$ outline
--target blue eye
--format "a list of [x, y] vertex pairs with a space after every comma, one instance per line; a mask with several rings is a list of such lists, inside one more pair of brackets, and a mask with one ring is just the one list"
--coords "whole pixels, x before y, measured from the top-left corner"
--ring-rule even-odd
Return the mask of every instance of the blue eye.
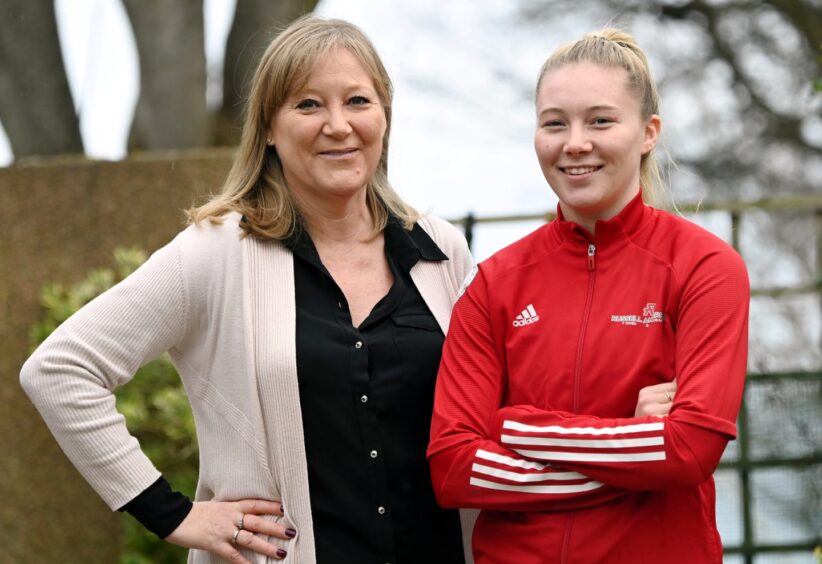
[[370, 103], [370, 100], [362, 96], [354, 96], [349, 100], [349, 104], [356, 105], [354, 106], [361, 105], [366, 105]]
[[305, 99], [297, 103], [295, 107], [300, 110], [307, 110], [314, 109], [319, 107], [319, 103], [315, 100], [311, 99]]
[[563, 125], [561, 121], [559, 120], [549, 120], [545, 122], [544, 122], [542, 126], [542, 127], [549, 128], [557, 128], [562, 126]]

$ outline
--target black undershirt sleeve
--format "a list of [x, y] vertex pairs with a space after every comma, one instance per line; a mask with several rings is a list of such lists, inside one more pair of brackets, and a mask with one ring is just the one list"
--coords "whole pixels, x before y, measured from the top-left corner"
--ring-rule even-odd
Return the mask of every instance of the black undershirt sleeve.
[[192, 502], [182, 493], [173, 491], [168, 481], [161, 477], [145, 490], [118, 510], [127, 512], [150, 531], [161, 538], [165, 538], [175, 530], [188, 514], [193, 506]]

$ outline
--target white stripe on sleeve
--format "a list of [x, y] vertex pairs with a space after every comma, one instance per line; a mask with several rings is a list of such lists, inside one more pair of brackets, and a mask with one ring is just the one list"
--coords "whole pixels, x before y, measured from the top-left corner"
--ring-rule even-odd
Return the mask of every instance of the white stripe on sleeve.
[[601, 448], [599, 449], [612, 448], [627, 448], [664, 445], [664, 438], [660, 436], [631, 439], [594, 439], [590, 440], [546, 438], [509, 435], [501, 435], [501, 441], [505, 444], [532, 445], [547, 446], [572, 447]]
[[475, 486], [504, 491], [538, 494], [559, 494], [576, 493], [594, 490], [603, 486], [603, 484], [598, 482], [592, 481], [581, 484], [567, 485], [560, 486], [556, 485], [519, 485], [503, 484], [485, 480], [479, 478], [471, 477], [470, 484]]
[[546, 451], [513, 449], [518, 453], [528, 458], [535, 459], [554, 461], [597, 462], [628, 462], [665, 460], [666, 456], [664, 451], [657, 451], [637, 453], [599, 453]]
[[543, 470], [547, 465], [536, 462], [516, 459], [481, 449], [478, 449], [475, 455], [478, 458], [518, 468], [538, 470]]
[[637, 433], [652, 431], [660, 431], [664, 429], [664, 423], [662, 422], [635, 424], [620, 426], [599, 428], [593, 427], [565, 427], [553, 425], [551, 426], [536, 426], [528, 425], [509, 420], [503, 421], [503, 429], [507, 429], [516, 431], [534, 433], [578, 434], [587, 435], [611, 435]]
[[474, 463], [471, 471], [513, 481], [522, 482], [534, 482], [550, 480], [573, 480], [586, 479], [590, 480], [587, 476], [574, 472], [559, 472], [531, 473], [531, 474], [509, 471]]

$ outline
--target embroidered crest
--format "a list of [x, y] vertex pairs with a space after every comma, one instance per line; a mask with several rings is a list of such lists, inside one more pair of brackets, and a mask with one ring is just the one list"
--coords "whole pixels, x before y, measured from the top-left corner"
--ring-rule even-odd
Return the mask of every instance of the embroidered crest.
[[612, 315], [610, 319], [611, 323], [617, 323], [628, 326], [643, 326], [648, 327], [652, 324], [657, 323], [662, 323], [664, 320], [664, 314], [656, 310], [656, 303], [647, 303], [643, 309], [642, 315]]

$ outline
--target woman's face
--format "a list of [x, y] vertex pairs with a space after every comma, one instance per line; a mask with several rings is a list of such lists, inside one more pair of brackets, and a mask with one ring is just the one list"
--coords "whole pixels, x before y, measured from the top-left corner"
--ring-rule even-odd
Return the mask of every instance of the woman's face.
[[374, 173], [381, 157], [386, 126], [386, 116], [371, 77], [357, 58], [347, 49], [339, 48], [320, 58], [301, 89], [291, 93], [275, 114], [269, 133], [281, 162], [287, 186], [299, 198], [307, 198], [311, 200], [348, 197], [364, 189]]
[[639, 98], [629, 89], [628, 74], [624, 69], [583, 62], [566, 65], [548, 72], [544, 77], [537, 96], [537, 127], [534, 145], [544, 176], [559, 199], [563, 215], [593, 232], [596, 220], [606, 220], [618, 214], [639, 191], [640, 158], [655, 146], [662, 125], [657, 115], [642, 119]]

